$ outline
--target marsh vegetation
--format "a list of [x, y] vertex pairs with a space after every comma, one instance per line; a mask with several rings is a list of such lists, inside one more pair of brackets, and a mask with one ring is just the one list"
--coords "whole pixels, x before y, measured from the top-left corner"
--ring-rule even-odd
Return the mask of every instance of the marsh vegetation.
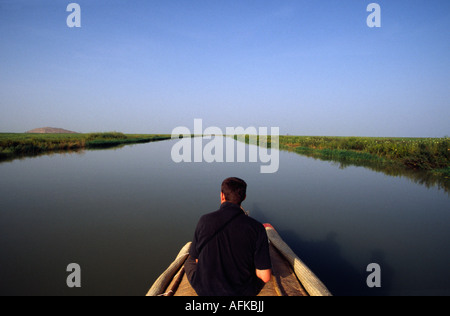
[[47, 153], [70, 151], [75, 151], [85, 149], [112, 148], [117, 146], [130, 144], [145, 143], [170, 139], [171, 135], [148, 135], [126, 134], [115, 132], [107, 133], [73, 134], [0, 134], [0, 161], [9, 160], [22, 157], [35, 156]]
[[[427, 185], [437, 185], [448, 191], [450, 187], [450, 138], [381, 138], [359, 137], [322, 137], [300, 136], [279, 136], [279, 149], [288, 151], [317, 159], [337, 162], [343, 167], [352, 165], [364, 167], [393, 176], [406, 176]], [[115, 132], [107, 133], [73, 134], [0, 134], [0, 161], [9, 161], [17, 158], [37, 156], [43, 154], [83, 150], [88, 149], [101, 149], [112, 148], [125, 145], [144, 143], [171, 139], [171, 135], [141, 134], [126, 134]], [[256, 141], [247, 135], [244, 142], [271, 148], [275, 139], [269, 136], [263, 139], [256, 138]]]
[[450, 138], [374, 138], [352, 137], [310, 137], [282, 136], [280, 139], [280, 148], [319, 158], [332, 159], [337, 159], [350, 162], [367, 161], [389, 164], [398, 164], [411, 169], [433, 171], [439, 173], [449, 173], [450, 161]]
[[[320, 160], [331, 161], [339, 164], [342, 169], [351, 166], [360, 166], [392, 176], [404, 176], [411, 179], [415, 182], [428, 186], [438, 186], [446, 191], [450, 191], [450, 138], [382, 138], [360, 137], [324, 137], [302, 136], [279, 136], [278, 145], [279, 149]], [[261, 146], [273, 147], [272, 143], [277, 140], [270, 137], [260, 139], [246, 135], [245, 140], [247, 144], [251, 143]], [[235, 135], [236, 140], [240, 139]]]

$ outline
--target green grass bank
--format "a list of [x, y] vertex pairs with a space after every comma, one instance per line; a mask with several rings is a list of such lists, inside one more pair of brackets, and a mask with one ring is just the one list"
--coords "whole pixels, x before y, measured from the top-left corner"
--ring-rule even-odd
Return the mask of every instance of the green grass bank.
[[172, 135], [153, 135], [127, 134], [112, 132], [109, 133], [73, 134], [0, 134], [0, 160], [9, 160], [22, 157], [33, 156], [54, 152], [69, 151], [73, 151], [85, 149], [89, 149], [110, 148], [122, 145], [145, 143], [170, 139]]
[[294, 152], [318, 158], [351, 162], [367, 161], [379, 163], [401, 165], [409, 169], [420, 170], [425, 170], [450, 175], [450, 138], [375, 138], [353, 137], [320, 137], [280, 136], [280, 149]]

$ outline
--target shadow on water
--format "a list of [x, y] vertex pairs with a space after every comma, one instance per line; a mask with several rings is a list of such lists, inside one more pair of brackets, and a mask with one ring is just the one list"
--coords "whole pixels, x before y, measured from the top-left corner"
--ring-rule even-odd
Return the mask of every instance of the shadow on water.
[[393, 271], [388, 264], [382, 251], [377, 249], [372, 251], [372, 256], [369, 263], [378, 263], [382, 268], [381, 280], [382, 284], [381, 288], [369, 288], [366, 282], [371, 272], [366, 272], [367, 266], [356, 268], [342, 255], [341, 247], [337, 241], [337, 234], [331, 231], [324, 240], [310, 241], [302, 239], [298, 234], [292, 231], [280, 231], [279, 233], [296, 253], [324, 283], [333, 294], [337, 296], [379, 296], [390, 295], [392, 280], [394, 276]]
[[[340, 245], [337, 240], [338, 234], [334, 232], [330, 232], [324, 240], [307, 240], [296, 232], [289, 230], [278, 230], [278, 233], [307, 266], [311, 269], [335, 296], [386, 296], [391, 295], [392, 283], [395, 274], [392, 268], [387, 261], [384, 252], [379, 249], [374, 249], [371, 254], [370, 262], [365, 266], [361, 267], [356, 267], [348, 260], [343, 256]], [[366, 271], [367, 266], [371, 263], [376, 263], [380, 265], [381, 269], [381, 288], [369, 288], [367, 285], [367, 279], [371, 273]], [[260, 221], [266, 223], [272, 222], [256, 204], [250, 214]]]

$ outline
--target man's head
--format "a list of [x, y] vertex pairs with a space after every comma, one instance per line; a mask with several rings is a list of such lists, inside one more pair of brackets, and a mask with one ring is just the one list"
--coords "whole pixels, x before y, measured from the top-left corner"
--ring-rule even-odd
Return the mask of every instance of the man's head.
[[237, 178], [228, 178], [222, 183], [221, 192], [222, 199], [222, 203], [226, 201], [234, 204], [241, 205], [244, 200], [246, 199], [246, 195], [247, 185], [245, 181], [241, 179]]

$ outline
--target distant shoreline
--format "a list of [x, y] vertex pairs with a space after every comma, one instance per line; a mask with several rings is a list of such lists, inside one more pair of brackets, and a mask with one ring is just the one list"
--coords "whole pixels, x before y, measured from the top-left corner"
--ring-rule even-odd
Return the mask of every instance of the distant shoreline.
[[[403, 138], [369, 137], [330, 137], [308, 136], [279, 136], [279, 149], [322, 160], [339, 162], [348, 165], [376, 165], [381, 168], [402, 168], [406, 170], [415, 171], [430, 172], [435, 176], [439, 176], [445, 178], [447, 182], [450, 177], [450, 138], [446, 137], [442, 138]], [[270, 149], [272, 142], [270, 135], [266, 141]], [[247, 135], [245, 142], [249, 144], [249, 136]], [[259, 139], [255, 143], [260, 144]]]
[[[410, 169], [432, 171], [450, 175], [450, 138], [380, 138], [358, 137], [335, 137], [279, 136], [279, 149], [285, 150], [308, 156], [317, 158], [342, 160], [350, 162], [365, 161], [383, 163], [396, 163]], [[57, 134], [33, 134], [28, 132], [23, 134], [17, 133], [0, 133], [0, 161], [16, 156], [37, 155], [45, 152], [84, 149], [109, 148], [129, 144], [134, 144], [171, 139], [171, 135], [165, 134], [125, 134], [116, 132], [81, 134], [71, 133]], [[267, 143], [271, 143], [270, 136]]]
[[49, 134], [31, 133], [0, 133], [0, 161], [9, 161], [20, 158], [27, 157], [32, 157], [55, 152], [74, 151], [86, 149], [101, 149], [117, 147], [117, 146], [153, 142], [171, 139], [171, 135], [164, 135], [150, 134], [146, 135], [138, 134], [126, 134], [114, 132], [110, 133], [97, 133], [83, 134], [69, 133], [57, 134], [53, 133]]

